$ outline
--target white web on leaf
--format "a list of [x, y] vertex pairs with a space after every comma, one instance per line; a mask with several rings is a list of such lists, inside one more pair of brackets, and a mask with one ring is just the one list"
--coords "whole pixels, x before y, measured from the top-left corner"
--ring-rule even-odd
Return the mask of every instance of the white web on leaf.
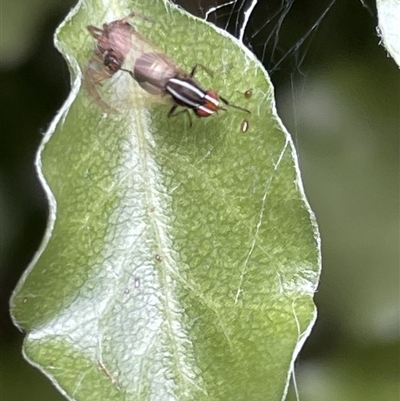
[[[194, 1], [180, 0], [172, 0], [195, 15], [208, 21], [229, 32], [236, 37], [252, 50], [264, 65], [271, 76], [280, 69], [285, 69], [289, 75], [296, 71], [300, 71], [301, 66], [306, 57], [310, 41], [337, 0], [323, 0], [310, 7], [302, 10], [303, 21], [296, 20], [296, 15], [303, 5], [299, 0], [201, 0]], [[293, 35], [293, 25], [301, 26], [301, 30]]]

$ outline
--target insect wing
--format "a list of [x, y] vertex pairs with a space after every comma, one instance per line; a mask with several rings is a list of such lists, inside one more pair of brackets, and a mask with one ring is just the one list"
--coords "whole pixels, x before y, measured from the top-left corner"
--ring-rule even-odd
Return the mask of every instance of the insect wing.
[[99, 92], [98, 93], [97, 85], [101, 84], [101, 82], [107, 80], [112, 76], [104, 69], [99, 68], [100, 64], [93, 59], [89, 63], [84, 72], [84, 76], [83, 83], [86, 90], [96, 103], [105, 111], [115, 113], [115, 110], [111, 107], [104, 101], [102, 99]]
[[161, 95], [165, 93], [166, 86], [169, 80], [176, 75], [178, 70], [174, 62], [165, 55], [160, 53], [151, 52], [142, 54], [137, 58], [134, 65], [133, 76], [134, 78], [143, 89], [152, 94]]
[[[132, 68], [135, 59], [141, 54], [146, 51], [151, 51], [152, 48], [138, 31], [127, 21], [137, 14], [132, 13], [125, 18], [108, 23], [103, 24], [102, 28], [89, 25], [87, 28], [92, 37], [97, 41], [95, 45], [94, 52], [87, 65], [84, 72], [84, 86], [91, 97], [107, 112], [116, 112], [101, 97], [98, 88], [102, 84], [109, 79], [124, 66], [128, 65]], [[142, 19], [145, 19], [142, 15]]]

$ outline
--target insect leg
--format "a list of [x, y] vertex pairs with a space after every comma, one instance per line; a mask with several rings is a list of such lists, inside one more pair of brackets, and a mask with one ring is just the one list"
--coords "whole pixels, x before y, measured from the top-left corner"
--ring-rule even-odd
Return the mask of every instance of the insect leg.
[[212, 77], [214, 76], [214, 74], [212, 70], [211, 70], [207, 67], [201, 64], [196, 64], [192, 69], [189, 75], [192, 79], [196, 73], [197, 67], [201, 67], [204, 71]]
[[120, 68], [120, 70], [126, 72], [136, 81], [134, 74], [132, 71], [122, 68]]
[[88, 25], [87, 28], [90, 34], [97, 40], [101, 37], [104, 31], [101, 29], [91, 25]]
[[168, 113], [167, 117], [174, 117], [184, 113], [187, 113], [189, 120], [189, 124], [191, 128], [192, 126], [192, 119], [189, 111], [187, 108], [183, 108], [183, 109], [177, 112], [175, 112], [178, 106], [176, 103], [175, 105], [173, 105]]
[[155, 23], [156, 21], [152, 19], [147, 17], [142, 14], [135, 12], [131, 12], [131, 13], [122, 19], [121, 20], [122, 24], [123, 23], [127, 22], [130, 18], [137, 17], [138, 17], [146, 21], [150, 22]]

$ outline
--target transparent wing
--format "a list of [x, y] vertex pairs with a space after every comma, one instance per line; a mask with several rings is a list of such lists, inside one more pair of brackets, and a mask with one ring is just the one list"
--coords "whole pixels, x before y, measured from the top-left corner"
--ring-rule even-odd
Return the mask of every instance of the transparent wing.
[[[106, 112], [117, 111], [103, 100], [98, 89], [123, 68], [125, 68], [133, 71], [136, 59], [144, 52], [148, 52], [152, 51], [154, 47], [142, 36], [128, 20], [138, 14], [132, 13], [125, 18], [108, 23], [103, 24], [102, 28], [89, 25], [88, 30], [92, 37], [96, 40], [93, 54], [84, 70], [84, 85], [87, 91], [94, 101], [100, 105]], [[142, 19], [148, 19], [145, 17], [141, 16]]]

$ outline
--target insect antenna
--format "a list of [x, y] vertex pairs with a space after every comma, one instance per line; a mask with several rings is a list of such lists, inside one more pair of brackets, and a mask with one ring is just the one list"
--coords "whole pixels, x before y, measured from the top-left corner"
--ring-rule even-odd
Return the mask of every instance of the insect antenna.
[[[251, 112], [247, 109], [241, 107], [231, 103], [226, 99], [221, 96], [219, 96], [219, 98], [224, 104], [228, 106], [236, 109], [241, 110], [249, 114], [251, 114]], [[227, 110], [225, 109], [224, 109], [222, 110]]]

